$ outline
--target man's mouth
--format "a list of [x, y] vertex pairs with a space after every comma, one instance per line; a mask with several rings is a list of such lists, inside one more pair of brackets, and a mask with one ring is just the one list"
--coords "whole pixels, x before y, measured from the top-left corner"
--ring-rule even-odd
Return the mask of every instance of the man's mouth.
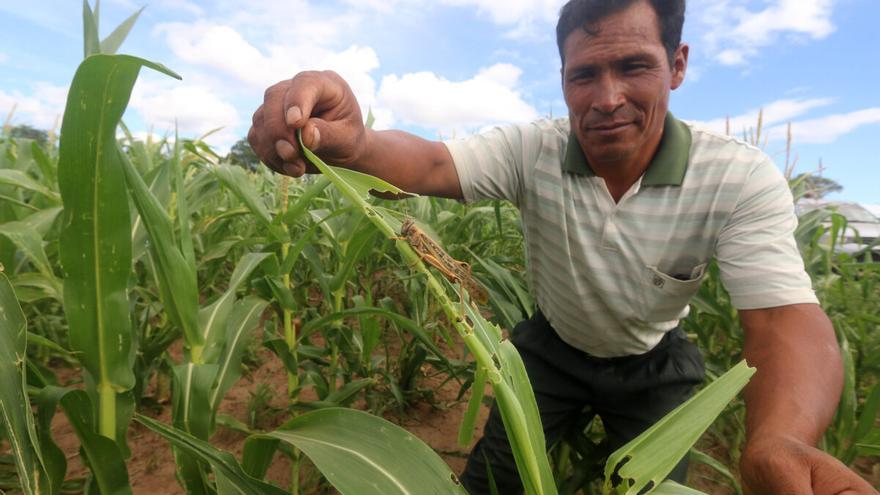
[[630, 122], [614, 122], [610, 123], [605, 123], [588, 127], [587, 131], [596, 135], [605, 136], [613, 135], [629, 128], [632, 123]]
[[588, 127], [588, 130], [605, 131], [617, 129], [626, 126], [630, 124], [630, 122], [613, 122], [611, 123], [604, 123], [599, 125], [595, 125]]

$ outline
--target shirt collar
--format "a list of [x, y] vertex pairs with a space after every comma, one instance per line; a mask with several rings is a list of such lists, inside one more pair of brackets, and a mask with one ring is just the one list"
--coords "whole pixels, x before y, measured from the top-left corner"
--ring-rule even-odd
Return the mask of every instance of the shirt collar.
[[[669, 185], [680, 186], [686, 173], [692, 140], [691, 132], [688, 126], [668, 112], [665, 118], [663, 135], [659, 147], [641, 181], [641, 186], [658, 186]], [[569, 138], [562, 167], [563, 171], [591, 176], [596, 176], [586, 159], [573, 130]]]

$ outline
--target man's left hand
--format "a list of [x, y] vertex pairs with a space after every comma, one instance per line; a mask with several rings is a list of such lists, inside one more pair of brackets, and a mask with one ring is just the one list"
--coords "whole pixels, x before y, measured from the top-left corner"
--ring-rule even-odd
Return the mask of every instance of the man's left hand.
[[878, 491], [873, 488], [863, 479], [835, 458], [817, 449], [795, 439], [787, 437], [752, 440], [744, 451], [740, 465], [745, 493], [752, 495], [877, 495]]

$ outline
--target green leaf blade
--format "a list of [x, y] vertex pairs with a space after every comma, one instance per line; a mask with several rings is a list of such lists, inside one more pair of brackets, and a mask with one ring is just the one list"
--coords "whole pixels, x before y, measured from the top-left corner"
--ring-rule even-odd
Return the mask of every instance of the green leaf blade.
[[110, 54], [115, 54], [130, 32], [145, 7], [143, 7], [123, 21], [114, 31], [99, 43], [101, 53]]
[[35, 429], [33, 414], [31, 410], [26, 390], [25, 362], [26, 358], [26, 333], [27, 323], [13, 291], [12, 287], [5, 275], [0, 271], [0, 421], [0, 427], [5, 428], [6, 438], [11, 449], [21, 489], [26, 495], [35, 495], [41, 493], [41, 483], [46, 483], [47, 476], [45, 471]]
[[[605, 489], [607, 494], [613, 489], [628, 495], [635, 495], [649, 485], [658, 486], [716, 418], [747, 383], [756, 370], [743, 361], [720, 377], [689, 400], [672, 411], [642, 434], [610, 455], [605, 468]], [[615, 472], [621, 480], [620, 484], [612, 483], [612, 476]]]
[[337, 408], [328, 408], [304, 414], [287, 423], [283, 428], [264, 435], [288, 443], [302, 450], [343, 495], [419, 495], [428, 493], [467, 494], [443, 460], [420, 440], [401, 428], [381, 418], [356, 410]]

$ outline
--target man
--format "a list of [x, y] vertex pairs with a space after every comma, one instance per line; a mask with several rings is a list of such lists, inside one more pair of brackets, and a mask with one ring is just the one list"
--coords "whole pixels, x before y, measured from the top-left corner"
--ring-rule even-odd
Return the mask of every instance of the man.
[[[495, 129], [483, 135], [446, 143], [432, 142], [403, 132], [365, 130], [358, 104], [346, 83], [332, 72], [307, 72], [268, 88], [263, 105], [256, 112], [248, 139], [261, 159], [275, 170], [298, 177], [310, 169], [297, 148], [294, 131], [301, 128], [305, 143], [326, 160], [384, 178], [407, 191], [459, 199], [503, 198], [514, 202], [522, 211], [531, 286], [539, 307], [535, 317], [518, 325], [511, 338], [524, 358], [535, 392], [550, 445], [585, 408], [601, 416], [613, 448], [622, 445], [686, 399], [703, 376], [702, 358], [678, 327], [709, 259], [716, 258], [745, 330], [744, 357], [759, 370], [746, 390], [748, 439], [740, 463], [745, 487], [753, 494], [791, 495], [876, 494], [866, 482], [814, 446], [832, 419], [842, 388], [842, 363], [831, 324], [817, 304], [792, 235], [796, 220], [786, 182], [767, 156], [751, 146], [686, 125], [668, 113], [669, 94], [684, 81], [689, 47], [680, 43], [685, 0], [571, 0], [562, 10], [557, 28], [563, 90], [570, 118]], [[461, 479], [471, 493], [488, 493], [484, 458], [488, 458], [501, 494], [518, 493], [522, 490], [497, 411], [493, 411], [480, 440]], [[683, 462], [671, 477], [684, 482]]]

